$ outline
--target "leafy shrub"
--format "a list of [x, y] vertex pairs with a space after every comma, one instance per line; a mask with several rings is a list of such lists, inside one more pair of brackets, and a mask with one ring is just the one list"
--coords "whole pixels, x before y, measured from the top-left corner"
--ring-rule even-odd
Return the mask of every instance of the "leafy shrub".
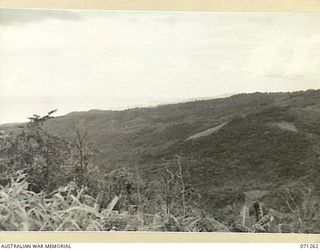
[[34, 123], [30, 123], [21, 130], [18, 130], [12, 135], [0, 143], [0, 157], [1, 161], [0, 166], [2, 178], [1, 184], [4, 185], [9, 181], [10, 177], [17, 177], [17, 172], [22, 171], [27, 174], [27, 180], [29, 183], [29, 188], [36, 192], [40, 192], [41, 190], [52, 191], [58, 187], [68, 183], [68, 174], [65, 167], [70, 151], [69, 143], [66, 141], [56, 136], [49, 135], [40, 125]]
[[27, 189], [30, 184], [26, 181], [25, 176], [21, 175], [17, 179], [13, 179], [5, 186], [0, 186], [0, 229], [4, 231], [66, 231], [89, 230], [103, 230], [103, 216], [94, 208], [95, 200], [91, 197], [85, 194], [85, 188], [78, 189], [73, 182], [65, 187], [57, 189], [48, 195], [43, 192], [36, 193]]

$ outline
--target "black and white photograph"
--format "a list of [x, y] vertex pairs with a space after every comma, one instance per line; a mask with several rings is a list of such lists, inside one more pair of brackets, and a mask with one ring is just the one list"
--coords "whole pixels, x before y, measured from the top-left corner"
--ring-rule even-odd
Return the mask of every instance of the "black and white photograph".
[[0, 231], [95, 231], [273, 233], [320, 234], [320, 12], [217, 12], [43, 9], [1, 9], [0, 11]]

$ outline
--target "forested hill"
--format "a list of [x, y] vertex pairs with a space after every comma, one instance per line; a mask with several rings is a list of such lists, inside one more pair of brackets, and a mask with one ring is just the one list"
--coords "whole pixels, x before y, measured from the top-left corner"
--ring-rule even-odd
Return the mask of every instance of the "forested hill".
[[[311, 90], [289, 93], [264, 93], [240, 94], [225, 98], [168, 105], [149, 108], [139, 108], [120, 111], [109, 111], [93, 110], [86, 112], [75, 112], [46, 121], [43, 127], [50, 133], [73, 141], [77, 130], [87, 131], [91, 147], [98, 152], [95, 164], [99, 166], [102, 175], [115, 169], [126, 168], [131, 172], [139, 175], [149, 188], [160, 181], [166, 168], [173, 169], [180, 163], [182, 167], [186, 188], [199, 194], [207, 209], [224, 209], [228, 205], [235, 203], [242, 204], [250, 192], [256, 195], [260, 194], [260, 199], [268, 202], [269, 206], [281, 211], [280, 199], [275, 197], [279, 189], [298, 183], [312, 188], [313, 196], [319, 194], [320, 186], [318, 179], [320, 175], [320, 90]], [[11, 126], [2, 126], [1, 130], [8, 130]], [[18, 129], [20, 125], [12, 125]]]
[[187, 184], [205, 195], [209, 194], [208, 199], [215, 194], [229, 191], [233, 193], [255, 190], [273, 190], [277, 187], [299, 180], [316, 183], [315, 178], [319, 176], [320, 162], [320, 90], [310, 90], [305, 92], [283, 93], [264, 93], [240, 94], [226, 98], [167, 105], [150, 108], [139, 108], [122, 111], [106, 111], [94, 110], [86, 112], [75, 112], [48, 121], [45, 126], [48, 132], [72, 139], [77, 128], [88, 131], [91, 143], [100, 152], [97, 163], [103, 170], [107, 172], [116, 168], [125, 167], [134, 171], [138, 171], [145, 181], [150, 182], [157, 180], [165, 165], [177, 165], [177, 155], [180, 156]]

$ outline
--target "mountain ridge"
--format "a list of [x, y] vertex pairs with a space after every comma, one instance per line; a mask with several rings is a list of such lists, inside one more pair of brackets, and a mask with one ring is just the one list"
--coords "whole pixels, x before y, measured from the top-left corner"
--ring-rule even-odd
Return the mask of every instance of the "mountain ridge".
[[[157, 179], [163, 169], [164, 161], [174, 163], [176, 155], [182, 153], [182, 163], [185, 169], [187, 182], [198, 189], [202, 193], [207, 193], [206, 189], [224, 190], [230, 188], [240, 191], [247, 191], [264, 186], [272, 189], [280, 185], [305, 177], [312, 178], [319, 168], [320, 104], [320, 90], [309, 90], [290, 93], [264, 93], [240, 94], [226, 98], [165, 105], [151, 108], [140, 108], [118, 111], [84, 112], [57, 118], [47, 122], [45, 128], [51, 133], [70, 138], [76, 128], [87, 130], [93, 146], [100, 151], [101, 156], [96, 163], [106, 172], [123, 167], [136, 171], [137, 165], [143, 177], [150, 182]], [[185, 140], [191, 136], [222, 124], [227, 123], [216, 132], [193, 140]], [[271, 124], [284, 122], [292, 124], [297, 128], [296, 132], [282, 129]]]

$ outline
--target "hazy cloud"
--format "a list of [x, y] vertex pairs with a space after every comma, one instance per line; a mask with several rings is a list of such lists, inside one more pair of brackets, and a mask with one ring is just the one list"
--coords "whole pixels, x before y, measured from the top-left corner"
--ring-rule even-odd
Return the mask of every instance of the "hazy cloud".
[[74, 11], [60, 10], [62, 11], [50, 10], [29, 10], [9, 9], [0, 9], [0, 25], [9, 25], [22, 24], [26, 24], [34, 22], [40, 22], [46, 19], [52, 19], [69, 20], [76, 21], [80, 19], [80, 16]]
[[[292, 91], [313, 88], [320, 88], [320, 41], [319, 37], [320, 23], [320, 13], [224, 13], [166, 12], [96, 11], [49, 11], [49, 18], [41, 12], [33, 10], [25, 22], [22, 17], [27, 11], [16, 11], [6, 13], [12, 24], [1, 26], [0, 67], [0, 122], [22, 120], [39, 106], [38, 110], [59, 108], [60, 115], [78, 109], [84, 110], [93, 108], [112, 109], [136, 105], [145, 105], [180, 101], [184, 99], [223, 95], [227, 93], [266, 91]], [[44, 103], [43, 96], [50, 96]]]
[[287, 78], [306, 77], [320, 77], [320, 35], [314, 35], [307, 37], [292, 37], [289, 39], [277, 39], [259, 44], [252, 52], [250, 66], [253, 70], [253, 76], [260, 77], [258, 76]]

